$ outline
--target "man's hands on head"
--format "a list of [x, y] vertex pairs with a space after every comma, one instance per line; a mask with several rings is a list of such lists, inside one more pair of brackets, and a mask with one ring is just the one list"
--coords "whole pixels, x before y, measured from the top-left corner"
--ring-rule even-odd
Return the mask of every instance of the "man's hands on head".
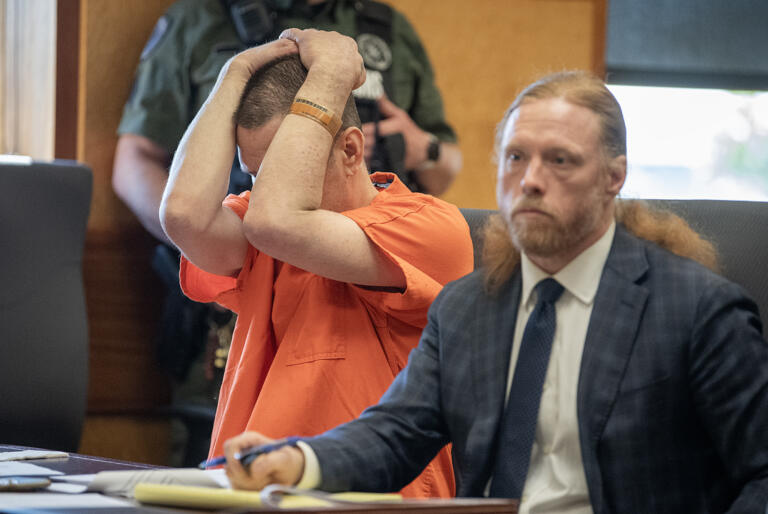
[[294, 485], [298, 483], [304, 471], [304, 456], [302, 451], [292, 446], [285, 446], [275, 451], [259, 456], [246, 470], [235, 456], [235, 454], [249, 447], [260, 446], [274, 442], [274, 440], [255, 432], [245, 432], [226, 441], [224, 445], [224, 452], [227, 459], [225, 467], [226, 473], [233, 487], [239, 489], [260, 490], [270, 484]]
[[225, 74], [234, 74], [240, 78], [247, 82], [256, 71], [267, 63], [284, 56], [297, 53], [299, 49], [294, 42], [287, 39], [279, 39], [268, 43], [250, 48], [232, 57], [225, 65], [223, 69]]
[[[260, 163], [252, 162], [248, 167], [260, 169], [254, 182], [243, 226], [243, 233], [252, 246], [280, 261], [333, 280], [363, 285], [406, 289], [405, 276], [398, 263], [377, 247], [356, 222], [340, 213], [369, 205], [377, 193], [369, 178], [364, 162], [363, 136], [359, 129], [350, 127], [340, 132], [335, 140], [325, 126], [304, 116], [288, 114], [282, 119], [265, 152], [263, 142], [253, 138], [241, 142], [241, 152], [253, 155], [263, 155]], [[352, 90], [365, 80], [363, 62], [354, 40], [334, 32], [288, 29], [280, 38], [298, 47], [300, 59], [308, 69], [307, 77], [294, 97], [319, 105], [328, 112], [341, 117]], [[243, 152], [244, 144], [255, 147]]]
[[174, 155], [168, 180], [160, 207], [160, 220], [167, 236], [195, 265], [211, 273], [234, 276], [241, 268], [247, 252], [248, 242], [242, 232], [242, 222], [238, 216], [221, 205], [228, 188], [231, 165], [235, 154], [235, 129], [233, 115], [237, 108], [245, 86], [253, 71], [270, 61], [297, 51], [296, 44], [284, 39], [247, 50], [234, 57], [224, 66], [210, 95], [186, 131]]
[[333, 78], [333, 82], [343, 81], [348, 88], [344, 96], [344, 102], [351, 91], [361, 86], [365, 80], [365, 70], [362, 57], [358, 51], [357, 44], [354, 39], [335, 32], [329, 32], [312, 29], [303, 30], [292, 28], [283, 31], [280, 35], [280, 40], [291, 40], [298, 46], [301, 61], [310, 73], [322, 72], [325, 77]]

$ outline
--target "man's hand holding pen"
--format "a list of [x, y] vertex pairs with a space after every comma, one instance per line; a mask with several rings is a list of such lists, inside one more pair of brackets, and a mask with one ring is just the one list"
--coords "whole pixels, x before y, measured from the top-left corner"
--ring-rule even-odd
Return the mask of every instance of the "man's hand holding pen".
[[[302, 451], [295, 446], [297, 439], [273, 440], [255, 432], [245, 432], [226, 441], [224, 445], [224, 451], [226, 460], [225, 471], [233, 487], [239, 489], [261, 490], [268, 484], [296, 485], [302, 477], [304, 469], [304, 456]], [[248, 465], [251, 455], [255, 454], [256, 458]]]

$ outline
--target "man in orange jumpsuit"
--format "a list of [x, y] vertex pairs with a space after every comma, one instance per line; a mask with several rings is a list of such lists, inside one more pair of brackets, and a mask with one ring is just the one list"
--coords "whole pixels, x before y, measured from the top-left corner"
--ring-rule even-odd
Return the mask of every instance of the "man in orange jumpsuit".
[[[467, 225], [457, 208], [433, 197], [410, 192], [393, 174], [368, 173], [364, 160], [364, 139], [350, 92], [364, 82], [365, 72], [355, 41], [342, 35], [311, 30], [293, 31], [294, 39], [283, 39], [239, 53], [225, 65], [212, 92], [183, 137], [173, 161], [160, 212], [164, 230], [183, 253], [180, 278], [184, 293], [200, 302], [215, 301], [239, 314], [221, 391], [210, 451], [221, 455], [223, 442], [245, 430], [256, 430], [273, 437], [314, 435], [356, 417], [368, 406], [378, 401], [417, 344], [429, 306], [443, 284], [472, 271], [472, 247]], [[403, 493], [408, 496], [451, 496], [455, 488], [447, 449]], [[252, 191], [226, 198], [229, 165], [237, 148], [243, 170], [254, 176]]]

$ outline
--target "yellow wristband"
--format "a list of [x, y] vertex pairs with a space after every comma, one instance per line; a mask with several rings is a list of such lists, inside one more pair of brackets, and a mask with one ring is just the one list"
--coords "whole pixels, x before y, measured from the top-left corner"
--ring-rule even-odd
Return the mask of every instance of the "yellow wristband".
[[296, 98], [291, 106], [290, 113], [306, 117], [311, 119], [319, 123], [334, 137], [341, 126], [342, 122], [339, 116], [333, 113], [323, 106], [303, 98]]

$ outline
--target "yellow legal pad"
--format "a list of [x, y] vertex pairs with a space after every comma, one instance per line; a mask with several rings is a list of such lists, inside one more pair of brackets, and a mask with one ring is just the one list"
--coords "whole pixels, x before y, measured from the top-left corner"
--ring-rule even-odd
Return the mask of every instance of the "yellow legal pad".
[[[211, 509], [218, 509], [244, 507], [257, 507], [263, 505], [259, 492], [191, 486], [140, 483], [135, 486], [134, 493], [135, 499], [142, 503], [181, 507]], [[297, 508], [328, 507], [334, 505], [333, 500], [365, 503], [369, 502], [392, 501], [402, 501], [401, 494], [346, 492], [326, 495], [330, 501], [319, 498], [301, 495], [285, 495], [280, 504], [280, 508]]]

